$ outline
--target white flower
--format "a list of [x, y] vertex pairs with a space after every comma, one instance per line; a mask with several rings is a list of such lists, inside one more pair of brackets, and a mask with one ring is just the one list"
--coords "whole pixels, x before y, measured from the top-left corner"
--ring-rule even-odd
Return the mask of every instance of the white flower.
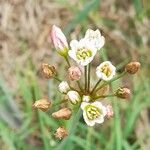
[[73, 40], [70, 42], [71, 50], [70, 49], [68, 53], [70, 57], [74, 59], [77, 63], [83, 66], [85, 66], [90, 63], [93, 59], [97, 51], [97, 50], [93, 45], [89, 43], [89, 41], [85, 39], [83, 39], [79, 40], [81, 41]]
[[96, 68], [96, 72], [97, 76], [103, 80], [107, 81], [112, 79], [116, 72], [116, 67], [112, 65], [113, 64], [109, 61], [106, 61], [102, 63]]
[[59, 91], [62, 93], [66, 94], [70, 89], [70, 88], [67, 82], [66, 81], [62, 81], [59, 85], [58, 88], [59, 86]]
[[83, 95], [82, 100], [84, 102], [89, 102], [91, 99], [92, 98], [88, 95]]
[[69, 47], [68, 46], [67, 40], [65, 36], [59, 27], [58, 27], [54, 25], [52, 27], [51, 34], [51, 38], [54, 45], [58, 53], [62, 56], [66, 57], [68, 54]]
[[78, 93], [79, 92], [73, 91], [69, 91], [67, 94], [68, 97], [72, 104], [76, 104], [81, 101], [81, 97], [80, 96]]
[[94, 47], [98, 50], [100, 50], [103, 46], [105, 42], [105, 38], [103, 37], [98, 29], [96, 31], [89, 29], [86, 31], [85, 38], [86, 39], [93, 45], [94, 45]]
[[96, 122], [97, 123], [99, 123], [100, 124], [104, 122], [104, 118], [106, 115], [106, 110], [105, 106], [102, 105], [101, 102], [95, 101], [97, 102], [90, 103], [82, 102], [81, 104], [81, 108], [83, 111], [83, 116], [84, 120], [87, 124], [89, 126], [94, 126]]

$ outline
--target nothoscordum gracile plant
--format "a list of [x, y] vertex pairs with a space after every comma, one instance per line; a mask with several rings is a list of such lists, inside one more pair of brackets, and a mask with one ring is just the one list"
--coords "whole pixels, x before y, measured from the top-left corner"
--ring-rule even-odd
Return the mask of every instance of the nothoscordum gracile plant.
[[[96, 67], [94, 72], [91, 72], [91, 64], [96, 54], [103, 50], [100, 48], [104, 47], [105, 39], [101, 34], [99, 30], [94, 31], [90, 29], [87, 30], [84, 37], [79, 40], [74, 39], [68, 45], [67, 39], [63, 33], [60, 28], [54, 25], [52, 28], [50, 35], [55, 48], [59, 55], [65, 60], [69, 70], [66, 70], [68, 82], [60, 78], [56, 68], [49, 64], [43, 63], [41, 69], [43, 76], [50, 80], [52, 78], [58, 81], [58, 89], [62, 96], [68, 97], [59, 102], [55, 103], [55, 99], [53, 102], [43, 99], [39, 100], [34, 103], [33, 108], [37, 108], [43, 111], [47, 111], [47, 110], [59, 105], [63, 103], [69, 103], [72, 105], [64, 105], [66, 106], [57, 111], [52, 113], [51, 116], [56, 119], [61, 119], [68, 120], [73, 117], [75, 122], [79, 121], [80, 116], [80, 112], [82, 112], [85, 123], [89, 126], [93, 126], [96, 124], [102, 124], [107, 119], [113, 117], [113, 109], [111, 104], [103, 104], [105, 98], [111, 99], [111, 97], [117, 97], [125, 99], [129, 99], [131, 93], [129, 88], [123, 87], [118, 87], [118, 90], [108, 93], [108, 88], [111, 83], [121, 78], [128, 73], [131, 74], [135, 74], [139, 70], [140, 66], [140, 62], [131, 62], [125, 66], [124, 70], [121, 74], [117, 74], [116, 68], [114, 64], [108, 60], [109, 61], [102, 62]], [[68, 129], [62, 125], [56, 130], [55, 137], [61, 139], [65, 137], [71, 133], [71, 129]], [[94, 84], [90, 82], [91, 75], [97, 77], [97, 82]], [[77, 108], [79, 113], [74, 112]], [[79, 115], [77, 120], [77, 114]], [[71, 58], [73, 60], [70, 62]]]

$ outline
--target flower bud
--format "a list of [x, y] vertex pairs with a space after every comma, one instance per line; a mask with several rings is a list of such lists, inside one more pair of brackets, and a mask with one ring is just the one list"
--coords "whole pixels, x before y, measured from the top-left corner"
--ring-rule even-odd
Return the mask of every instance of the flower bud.
[[71, 113], [72, 115], [71, 109], [67, 108], [63, 108], [58, 111], [53, 113], [52, 112], [52, 116], [57, 119], [62, 119], [69, 120], [71, 116]]
[[48, 79], [49, 79], [55, 76], [56, 75], [56, 71], [55, 67], [45, 63], [43, 63], [41, 67], [41, 71], [43, 76]]
[[65, 127], [63, 126], [59, 127], [56, 131], [55, 136], [55, 138], [62, 140], [61, 139], [65, 138], [68, 134], [68, 133]]
[[91, 98], [89, 95], [83, 95], [82, 100], [84, 102], [90, 102]]
[[51, 38], [54, 45], [57, 51], [61, 56], [66, 57], [68, 54], [69, 47], [68, 46], [67, 40], [65, 36], [59, 27], [58, 27], [54, 25], [52, 27], [51, 34]]
[[67, 82], [66, 81], [62, 81], [59, 85], [58, 88], [59, 86], [59, 91], [62, 93], [66, 94], [70, 89], [70, 88]]
[[71, 66], [73, 67], [70, 67], [68, 71], [69, 75], [69, 79], [73, 81], [75, 80], [79, 80], [81, 76], [81, 72], [79, 68], [75, 66]]
[[46, 99], [42, 99], [35, 101], [35, 102], [32, 107], [35, 109], [36, 108], [40, 109], [45, 112], [46, 111], [50, 108], [51, 104], [51, 102]]
[[78, 93], [79, 92], [73, 91], [69, 91], [67, 94], [68, 97], [72, 104], [76, 104], [81, 101], [81, 97], [80, 96]]
[[116, 96], [120, 98], [126, 99], [130, 99], [129, 98], [131, 94], [130, 89], [123, 87], [125, 88], [119, 88], [115, 93]]
[[111, 105], [107, 105], [106, 108], [106, 116], [107, 118], [111, 118], [113, 115], [114, 114], [113, 109]]
[[130, 62], [130, 63], [126, 65], [125, 70], [127, 72], [131, 74], [135, 74], [140, 68], [140, 66], [141, 66], [139, 62]]

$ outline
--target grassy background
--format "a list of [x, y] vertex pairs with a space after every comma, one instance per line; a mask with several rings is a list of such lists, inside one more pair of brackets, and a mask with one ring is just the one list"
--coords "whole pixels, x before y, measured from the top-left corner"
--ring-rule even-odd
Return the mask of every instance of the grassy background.
[[[5, 150], [52, 150], [50, 149], [70, 150], [74, 149], [97, 150], [101, 149], [106, 150], [148, 150], [150, 147], [149, 105], [150, 107], [150, 70], [150, 54], [149, 50], [150, 46], [150, 18], [150, 2], [147, 0], [142, 1], [140, 0], [107, 0], [103, 1], [95, 0], [57, 0], [53, 1], [43, 0], [7, 0], [9, 1], [1, 0], [0, 3], [0, 91], [0, 149]], [[65, 76], [64, 68], [66, 64], [62, 60], [53, 50], [53, 46], [48, 43], [47, 37], [52, 23], [61, 26], [69, 39], [76, 38], [80, 38], [89, 27], [94, 29], [99, 28], [102, 32], [106, 39], [106, 43], [98, 58], [93, 63], [93, 68], [96, 67], [99, 61], [110, 60], [116, 65], [118, 65], [118, 73], [122, 71], [124, 65], [131, 60], [140, 61], [142, 66], [140, 72], [134, 76], [127, 76], [121, 80], [114, 82], [112, 86], [116, 89], [120, 85], [124, 85], [130, 87], [133, 94], [129, 102], [119, 99], [111, 99], [114, 108], [115, 114], [113, 119], [108, 120], [102, 125], [91, 128], [87, 127], [81, 117], [80, 122], [75, 130], [71, 120], [66, 122], [56, 120], [50, 117], [51, 110], [47, 114], [40, 111], [33, 111], [31, 107], [34, 101], [42, 97], [47, 97], [55, 102], [60, 101], [61, 96], [57, 90], [58, 83], [52, 80], [48, 81], [42, 78], [39, 73], [39, 67], [42, 62], [48, 62], [52, 64], [56, 64], [62, 77]], [[64, 123], [68, 128], [72, 127], [73, 131], [71, 135], [62, 142], [55, 139], [53, 135], [56, 128]], [[58, 110], [57, 106], [52, 110]]]

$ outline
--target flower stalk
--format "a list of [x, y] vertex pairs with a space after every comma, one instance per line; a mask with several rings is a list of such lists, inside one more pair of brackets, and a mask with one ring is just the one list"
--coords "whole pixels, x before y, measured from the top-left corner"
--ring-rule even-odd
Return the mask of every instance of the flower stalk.
[[115, 81], [119, 79], [124, 76], [127, 72], [125, 71], [119, 75], [118, 76], [113, 78], [112, 80], [105, 82], [100, 86], [96, 89], [94, 93], [95, 93], [102, 88], [107, 85], [110, 84]]

